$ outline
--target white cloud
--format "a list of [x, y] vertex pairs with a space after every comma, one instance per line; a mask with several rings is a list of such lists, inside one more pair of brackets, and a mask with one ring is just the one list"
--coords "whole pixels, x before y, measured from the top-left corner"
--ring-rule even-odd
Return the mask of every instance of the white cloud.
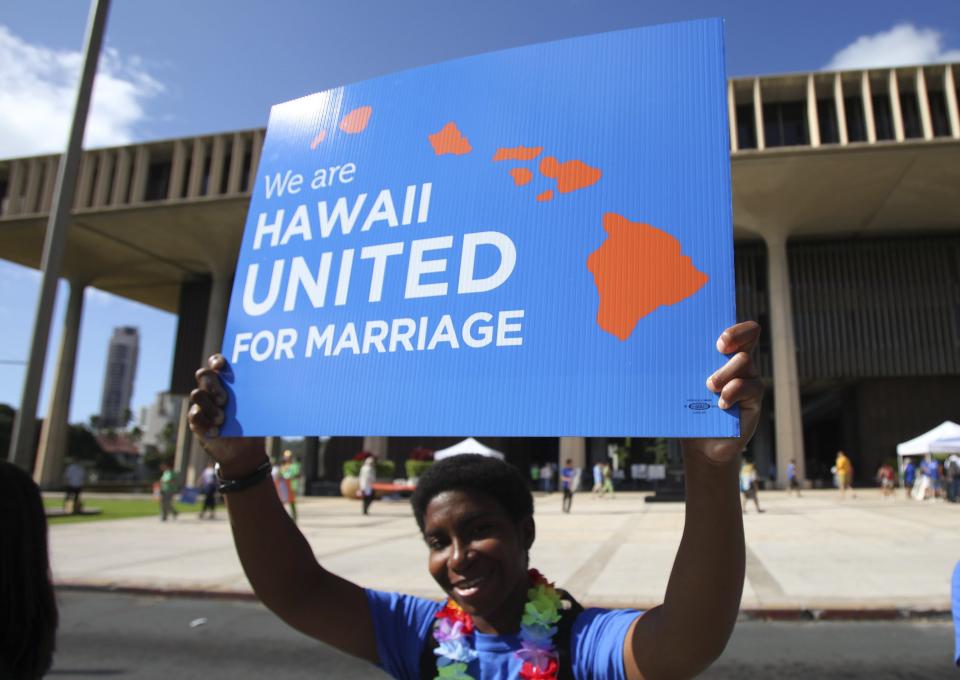
[[[81, 52], [55, 50], [44, 46], [29, 44], [11, 32], [6, 26], [0, 25], [0, 158], [61, 152], [65, 149], [76, 96], [76, 91], [82, 59]], [[132, 143], [135, 127], [147, 118], [145, 101], [164, 91], [163, 85], [149, 74], [138, 57], [124, 57], [117, 50], [108, 47], [102, 51], [83, 145], [88, 148]]]
[[955, 61], [960, 61], [960, 49], [948, 49], [944, 46], [942, 33], [932, 28], [919, 28], [909, 23], [895, 25], [891, 30], [869, 35], [861, 36], [852, 43], [835, 53], [830, 61], [823, 69], [828, 70], [837, 70], [886, 67]]

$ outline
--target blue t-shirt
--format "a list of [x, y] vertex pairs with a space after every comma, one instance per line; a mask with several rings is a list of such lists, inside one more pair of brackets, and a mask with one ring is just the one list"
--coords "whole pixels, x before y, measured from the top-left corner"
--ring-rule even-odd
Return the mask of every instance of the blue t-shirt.
[[904, 483], [908, 485], [912, 485], [915, 480], [916, 472], [916, 468], [912, 462], [909, 462], [904, 469]]
[[562, 484], [562, 489], [570, 489], [575, 476], [575, 472], [574, 468], [570, 467], [564, 467], [561, 472]]
[[[431, 633], [436, 613], [442, 607], [442, 603], [412, 596], [367, 589], [366, 593], [376, 636], [376, 645], [381, 668], [393, 677], [403, 680], [419, 680], [420, 657], [426, 640]], [[609, 610], [593, 608], [584, 610], [574, 622], [570, 643], [570, 654], [574, 677], [578, 680], [625, 680], [623, 657], [624, 640], [631, 625], [641, 612], [634, 610]], [[517, 678], [522, 664], [513, 654], [520, 645], [519, 635], [496, 636], [474, 632], [474, 644], [479, 657], [469, 665], [467, 673], [478, 680]]]

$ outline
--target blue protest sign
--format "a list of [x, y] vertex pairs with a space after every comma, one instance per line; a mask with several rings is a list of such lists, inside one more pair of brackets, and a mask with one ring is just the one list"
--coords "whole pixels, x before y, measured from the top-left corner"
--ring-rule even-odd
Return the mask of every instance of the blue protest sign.
[[223, 434], [267, 435], [736, 436], [737, 414], [720, 411], [704, 382], [723, 362], [714, 341], [735, 320], [729, 160], [722, 25], [717, 19], [582, 37], [460, 59], [329, 90], [272, 107], [235, 277], [223, 347], [232, 399]]

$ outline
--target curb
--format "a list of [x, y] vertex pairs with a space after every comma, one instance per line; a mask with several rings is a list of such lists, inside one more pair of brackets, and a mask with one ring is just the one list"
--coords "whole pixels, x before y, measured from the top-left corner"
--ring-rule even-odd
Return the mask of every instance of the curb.
[[[751, 608], [741, 610], [737, 621], [790, 622], [865, 621], [910, 621], [952, 619], [951, 610], [896, 608], [824, 608], [820, 609], [804, 608]], [[66, 592], [91, 592], [158, 597], [248, 601], [255, 602], [259, 600], [253, 592], [241, 590], [213, 590], [201, 588], [128, 586], [115, 584], [96, 584], [80, 582], [56, 582], [55, 589]], [[588, 608], [591, 603], [584, 603]]]

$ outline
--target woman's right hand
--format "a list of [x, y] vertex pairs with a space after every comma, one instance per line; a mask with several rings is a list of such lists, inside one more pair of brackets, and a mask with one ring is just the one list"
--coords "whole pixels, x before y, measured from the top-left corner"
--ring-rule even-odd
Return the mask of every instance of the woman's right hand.
[[188, 416], [190, 429], [199, 437], [203, 447], [220, 465], [222, 476], [227, 479], [238, 479], [251, 474], [266, 458], [264, 440], [260, 437], [220, 437], [220, 427], [224, 420], [224, 411], [228, 398], [227, 394], [221, 383], [220, 373], [226, 366], [226, 361], [222, 354], [214, 354], [208, 359], [207, 366], [196, 370], [197, 388], [190, 393], [189, 399], [191, 404]]

